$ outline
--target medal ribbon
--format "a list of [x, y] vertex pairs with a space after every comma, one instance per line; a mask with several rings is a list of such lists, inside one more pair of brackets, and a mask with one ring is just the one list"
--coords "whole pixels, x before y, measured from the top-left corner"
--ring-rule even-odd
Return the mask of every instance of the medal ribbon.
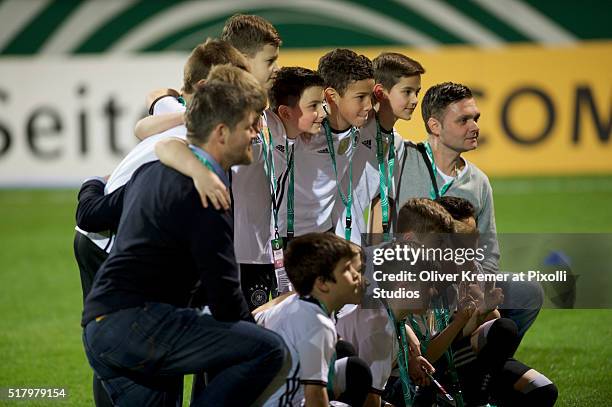
[[404, 320], [396, 321], [392, 311], [387, 305], [386, 307], [389, 320], [392, 323], [399, 346], [397, 359], [400, 373], [400, 377], [404, 399], [404, 403], [406, 407], [410, 407], [412, 404], [412, 395], [410, 391], [410, 378], [408, 369], [409, 359], [409, 347], [407, 339], [407, 335], [405, 327]]
[[[338, 191], [341, 199], [345, 207], [346, 214], [345, 223], [345, 239], [350, 241], [351, 235], [352, 215], [351, 211], [353, 195], [352, 194], [352, 155], [349, 161], [349, 183], [346, 196], [343, 192], [338, 177], [335, 151], [332, 138], [330, 125], [328, 119], [323, 122], [325, 131], [329, 154], [332, 162]], [[349, 137], [351, 148], [355, 149], [357, 140], [355, 127], [352, 127]]]
[[[454, 179], [447, 183], [448, 184], [443, 185], [439, 192], [439, 194], [435, 189], [433, 184], [430, 189], [430, 199], [434, 200], [442, 196], [446, 193], [453, 183]], [[430, 145], [427, 140], [424, 144], [428, 156], [430, 161], [432, 170], [433, 170], [434, 176], [437, 176], [437, 168], [435, 164], [433, 153]]]
[[385, 242], [389, 240], [389, 190], [393, 184], [393, 172], [395, 159], [394, 138], [393, 131], [390, 136], [389, 143], [389, 147], [387, 160], [387, 164], [385, 167], [384, 146], [381, 129], [378, 117], [376, 117], [376, 154], [378, 163], [380, 180], [380, 194], [382, 217], [382, 225]]

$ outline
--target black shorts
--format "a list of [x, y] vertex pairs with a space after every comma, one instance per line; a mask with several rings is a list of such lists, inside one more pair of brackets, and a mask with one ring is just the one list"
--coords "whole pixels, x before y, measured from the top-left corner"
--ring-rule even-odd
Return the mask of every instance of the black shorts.
[[[519, 361], [509, 358], [504, 362], [502, 367], [491, 375], [488, 360], [481, 358], [471, 350], [470, 337], [464, 337], [453, 341], [452, 346], [455, 366], [463, 396], [464, 403], [466, 407], [483, 405], [492, 400], [504, 401], [511, 400], [514, 395], [514, 383], [531, 368]], [[436, 375], [443, 384], [445, 388], [453, 393], [457, 390], [453, 383], [446, 357], [442, 356], [434, 365], [437, 371]], [[432, 385], [417, 392], [417, 401], [414, 405], [418, 407], [424, 405], [429, 405], [438, 398], [438, 393]]]
[[74, 254], [79, 268], [81, 280], [83, 298], [83, 302], [90, 291], [92, 287], [95, 276], [99, 268], [108, 256], [108, 253], [103, 250], [94, 243], [88, 237], [77, 231], [76, 230], [74, 240]]
[[514, 399], [517, 392], [514, 388], [514, 384], [528, 371], [532, 368], [521, 362], [511, 358], [506, 361], [501, 372], [492, 379], [491, 390], [491, 397], [493, 401], [496, 401], [505, 405], [514, 405], [510, 400]]
[[264, 304], [277, 296], [277, 285], [274, 268], [274, 264], [246, 264], [242, 263], [240, 266], [240, 279], [243, 293], [250, 311]]

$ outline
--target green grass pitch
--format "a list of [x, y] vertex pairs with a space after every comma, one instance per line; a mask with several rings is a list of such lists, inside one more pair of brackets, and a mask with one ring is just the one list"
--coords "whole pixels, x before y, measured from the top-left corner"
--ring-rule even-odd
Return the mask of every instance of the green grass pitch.
[[[56, 405], [87, 406], [93, 405], [91, 394], [91, 372], [84, 355], [80, 338], [81, 292], [78, 270], [73, 257], [72, 246], [76, 190], [0, 190], [0, 387], [65, 387], [70, 394], [66, 401], [10, 402], [0, 400], [0, 405], [15, 406]], [[560, 395], [557, 406], [602, 406], [612, 404], [612, 310], [543, 310], [521, 345], [517, 357], [550, 377], [559, 387]], [[493, 179], [498, 230], [502, 232], [612, 232], [612, 177], [525, 178]]]

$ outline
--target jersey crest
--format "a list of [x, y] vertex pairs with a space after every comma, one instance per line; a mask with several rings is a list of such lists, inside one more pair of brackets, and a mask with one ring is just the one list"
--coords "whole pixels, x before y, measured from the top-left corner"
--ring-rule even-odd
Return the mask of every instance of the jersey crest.
[[250, 288], [249, 291], [251, 302], [254, 306], [260, 306], [264, 304], [268, 301], [268, 296], [267, 292], [269, 288], [262, 284], [256, 284], [255, 286]]
[[338, 150], [337, 150], [339, 155], [344, 155], [347, 151], [349, 147], [351, 141], [351, 137], [347, 137], [340, 141], [340, 142], [338, 146]]

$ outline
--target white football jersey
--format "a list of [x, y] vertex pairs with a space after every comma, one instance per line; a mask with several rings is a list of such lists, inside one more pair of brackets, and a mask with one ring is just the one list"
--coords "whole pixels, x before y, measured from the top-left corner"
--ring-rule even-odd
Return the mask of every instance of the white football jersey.
[[[147, 138], [134, 147], [118, 165], [111, 174], [105, 188], [105, 194], [108, 194], [127, 183], [135, 171], [141, 166], [149, 162], [159, 160], [155, 153], [155, 144], [159, 141], [171, 137], [186, 139], [186, 128], [183, 124], [170, 129]], [[175, 97], [165, 97], [157, 101], [154, 107], [154, 115], [163, 114], [173, 112], [185, 112], [185, 107]]]
[[[352, 222], [351, 241], [357, 244], [362, 245], [362, 233], [369, 233], [364, 214], [369, 211], [372, 200], [380, 194], [380, 175], [376, 151], [376, 121], [372, 115], [366, 124], [360, 129], [359, 146], [356, 150], [353, 160], [352, 168], [353, 200], [351, 210]], [[395, 159], [393, 171], [393, 179], [389, 188], [388, 197], [394, 198], [400, 174], [400, 167], [404, 152], [404, 144], [401, 136], [394, 128], [393, 133], [395, 152]], [[336, 200], [333, 212], [333, 217], [335, 224], [335, 233], [340, 236], [345, 237], [345, 225], [346, 209], [341, 200]], [[383, 132], [382, 137], [384, 147], [385, 167], [388, 163], [388, 152], [390, 135]], [[346, 192], [349, 182], [349, 172], [347, 171], [342, 180], [342, 188]]]
[[[265, 167], [263, 150], [264, 145], [260, 135], [252, 144], [253, 162], [249, 165], [232, 166], [232, 190], [234, 201], [234, 245], [237, 263], [260, 264], [272, 264], [271, 240], [273, 236], [271, 230], [271, 201], [270, 182]], [[267, 119], [265, 113], [262, 118], [265, 132]]]
[[[372, 303], [366, 308], [361, 304], [357, 306], [344, 306], [338, 314], [336, 325], [338, 334], [341, 338], [353, 344], [359, 357], [365, 361], [370, 367], [373, 379], [372, 387], [382, 392], [388, 379], [391, 375], [393, 366], [398, 356], [399, 346], [392, 323], [389, 319], [386, 309], [380, 300], [373, 299]], [[370, 260], [366, 265], [364, 276], [369, 282], [367, 289], [366, 296], [371, 296], [377, 286], [376, 280], [373, 278], [374, 266]], [[371, 258], [374, 247], [367, 247], [365, 256]]]
[[[184, 125], [180, 125], [147, 138], [134, 147], [118, 165], [111, 174], [105, 186], [105, 194], [109, 194], [127, 183], [135, 171], [141, 166], [149, 162], [158, 160], [154, 150], [156, 142], [169, 137], [186, 138], [186, 129]], [[154, 114], [160, 114], [185, 111], [185, 107], [174, 97], [169, 96], [158, 100], [154, 106]], [[90, 233], [82, 230], [77, 227], [76, 230], [85, 235], [94, 243], [103, 250], [110, 253], [114, 240], [109, 238], [107, 234]]]
[[272, 308], [257, 314], [255, 318], [258, 324], [277, 333], [282, 337], [290, 352], [292, 361], [292, 365], [284, 385], [265, 402], [264, 406], [270, 407], [287, 406], [300, 406], [304, 398], [303, 384], [314, 384], [327, 385], [330, 363], [335, 353], [335, 346], [337, 338], [336, 330], [333, 322], [318, 304], [300, 298], [294, 294]]
[[[294, 192], [294, 235], [298, 236], [313, 232], [322, 232], [333, 230], [332, 211], [336, 201], [341, 201], [338, 191], [335, 173], [329, 151], [324, 129], [320, 133], [309, 138], [301, 136], [295, 139], [294, 150], [295, 173]], [[349, 161], [357, 149], [358, 144], [354, 146], [351, 140], [352, 131], [349, 129], [340, 133], [332, 133], [332, 142], [336, 157], [338, 180], [342, 179], [349, 166]], [[287, 194], [290, 176], [281, 174], [280, 180], [282, 195], [282, 199], [279, 206], [279, 230], [282, 236], [287, 236]], [[285, 146], [280, 144], [276, 146], [284, 151]], [[358, 141], [359, 135], [355, 129], [355, 136]], [[346, 194], [345, 188], [342, 193]]]

